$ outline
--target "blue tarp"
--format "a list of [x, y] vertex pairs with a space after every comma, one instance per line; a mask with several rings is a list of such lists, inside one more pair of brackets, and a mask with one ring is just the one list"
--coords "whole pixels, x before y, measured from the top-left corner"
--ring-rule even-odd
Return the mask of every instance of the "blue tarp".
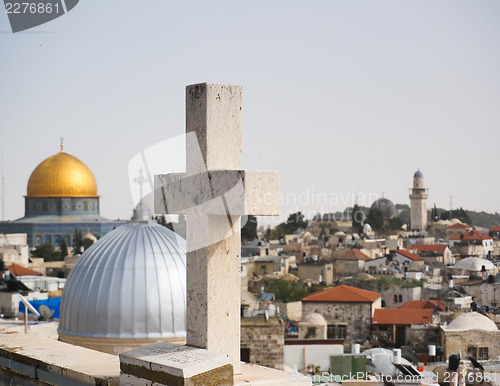
[[[50, 309], [54, 311], [53, 315], [51, 316], [54, 318], [59, 318], [60, 314], [60, 305], [61, 299], [60, 297], [58, 298], [51, 298], [44, 300], [30, 300], [29, 302], [36, 310], [40, 312], [39, 308], [41, 305], [45, 305]], [[20, 301], [19, 307], [19, 311], [24, 314], [24, 304]]]

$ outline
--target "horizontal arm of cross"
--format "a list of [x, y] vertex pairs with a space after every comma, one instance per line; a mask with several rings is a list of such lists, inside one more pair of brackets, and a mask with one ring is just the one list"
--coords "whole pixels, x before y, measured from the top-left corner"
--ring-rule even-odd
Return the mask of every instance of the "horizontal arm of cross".
[[155, 176], [155, 213], [162, 214], [185, 214], [192, 210], [201, 206], [207, 215], [229, 215], [233, 216], [250, 215], [279, 215], [279, 171], [211, 170], [206, 172], [197, 174], [177, 173]]

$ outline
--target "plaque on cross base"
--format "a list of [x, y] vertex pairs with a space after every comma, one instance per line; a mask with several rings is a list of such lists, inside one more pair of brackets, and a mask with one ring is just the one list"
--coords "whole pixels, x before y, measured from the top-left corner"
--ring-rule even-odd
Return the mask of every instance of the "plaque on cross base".
[[148, 385], [233, 385], [233, 368], [227, 355], [189, 346], [183, 346], [165, 342], [157, 342], [152, 344], [129, 351], [120, 354], [120, 385], [128, 385], [133, 386]]

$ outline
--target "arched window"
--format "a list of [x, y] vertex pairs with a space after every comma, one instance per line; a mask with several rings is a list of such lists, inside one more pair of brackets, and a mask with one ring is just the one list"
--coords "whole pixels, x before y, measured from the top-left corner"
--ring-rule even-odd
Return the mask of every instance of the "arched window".
[[400, 303], [403, 302], [403, 298], [401, 294], [399, 296], [399, 301]]
[[398, 297], [395, 293], [394, 298], [394, 303], [397, 303], [398, 301]]

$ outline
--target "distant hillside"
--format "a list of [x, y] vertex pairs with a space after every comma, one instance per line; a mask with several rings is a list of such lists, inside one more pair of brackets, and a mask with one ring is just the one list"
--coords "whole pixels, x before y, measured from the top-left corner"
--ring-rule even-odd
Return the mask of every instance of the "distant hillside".
[[472, 224], [469, 224], [475, 226], [489, 228], [493, 226], [500, 226], [500, 214], [498, 213], [493, 214], [485, 212], [484, 211], [480, 212], [471, 211], [465, 210], [469, 216], [471, 220]]

